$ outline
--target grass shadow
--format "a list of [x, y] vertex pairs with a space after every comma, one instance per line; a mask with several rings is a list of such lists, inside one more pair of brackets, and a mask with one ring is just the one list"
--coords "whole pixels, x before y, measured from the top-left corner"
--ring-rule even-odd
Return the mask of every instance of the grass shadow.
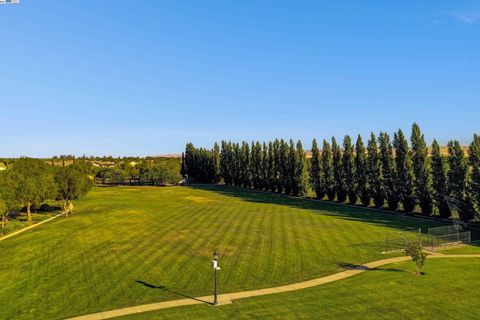
[[176, 291], [167, 288], [167, 287], [160, 285], [155, 285], [145, 282], [141, 280], [135, 280], [135, 282], [144, 286], [151, 289], [156, 289], [165, 291], [171, 293], [193, 300], [209, 304], [212, 304], [212, 302], [205, 301]]
[[198, 184], [187, 186], [194, 189], [214, 192], [225, 196], [237, 198], [244, 201], [262, 204], [272, 204], [289, 206], [298, 209], [305, 209], [315, 211], [325, 216], [333, 216], [342, 219], [354, 221], [365, 222], [391, 228], [403, 230], [410, 228], [422, 228], [423, 233], [427, 231], [427, 227], [443, 226], [447, 224], [437, 221], [431, 221], [394, 212], [390, 213], [379, 212], [365, 207], [348, 207], [334, 202], [320, 201], [312, 201], [307, 199], [293, 198], [284, 195], [241, 188], [219, 185]]

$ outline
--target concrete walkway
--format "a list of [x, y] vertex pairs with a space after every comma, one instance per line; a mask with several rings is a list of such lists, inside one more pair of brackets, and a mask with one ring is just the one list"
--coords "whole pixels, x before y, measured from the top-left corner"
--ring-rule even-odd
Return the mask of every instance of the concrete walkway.
[[0, 242], [17, 235], [32, 229], [40, 226], [41, 225], [53, 220], [61, 216], [63, 216], [66, 214], [64, 213], [60, 213], [56, 215], [47, 219], [31, 225], [27, 227], [21, 229], [17, 231], [11, 233], [5, 236], [0, 238]]
[[[347, 278], [384, 265], [411, 260], [409, 256], [398, 257], [385, 259], [374, 261], [343, 271], [331, 275], [294, 284], [255, 290], [224, 294], [218, 296], [219, 305], [231, 304], [235, 300], [266, 295], [293, 291], [308, 288], [325, 284]], [[212, 299], [212, 295], [199, 297], [194, 299], [182, 299], [142, 305], [106, 311], [67, 319], [68, 320], [98, 320], [109, 319], [122, 316], [175, 307], [202, 304], [209, 304]], [[480, 254], [458, 255], [434, 254], [428, 255], [428, 258], [480, 258]]]

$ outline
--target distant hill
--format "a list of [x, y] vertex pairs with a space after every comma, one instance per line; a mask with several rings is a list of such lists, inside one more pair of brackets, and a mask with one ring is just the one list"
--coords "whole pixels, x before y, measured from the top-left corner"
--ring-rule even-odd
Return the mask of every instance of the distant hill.
[[154, 158], [181, 158], [181, 154], [174, 153], [172, 154], [167, 154], [152, 156]]

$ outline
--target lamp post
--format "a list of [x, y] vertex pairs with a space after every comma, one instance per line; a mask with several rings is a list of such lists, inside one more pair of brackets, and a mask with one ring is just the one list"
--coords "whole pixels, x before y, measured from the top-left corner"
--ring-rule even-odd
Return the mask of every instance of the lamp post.
[[212, 266], [214, 270], [214, 298], [213, 305], [218, 305], [218, 288], [217, 271], [221, 269], [218, 266], [218, 261], [219, 255], [216, 250], [213, 254]]

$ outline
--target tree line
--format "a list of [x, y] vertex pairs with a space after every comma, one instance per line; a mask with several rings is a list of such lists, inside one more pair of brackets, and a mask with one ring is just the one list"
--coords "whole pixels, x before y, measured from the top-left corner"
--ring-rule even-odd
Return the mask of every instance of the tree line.
[[1, 227], [3, 228], [8, 221], [10, 215], [25, 210], [28, 224], [33, 222], [32, 212], [40, 207], [41, 204], [48, 200], [63, 201], [63, 206], [66, 211], [72, 207], [71, 201], [79, 198], [87, 194], [90, 190], [93, 184], [92, 166], [83, 162], [78, 162], [74, 165], [63, 167], [53, 167], [42, 160], [29, 158], [21, 158], [13, 163], [8, 169], [0, 172], [0, 209]]
[[144, 159], [131, 162], [125, 161], [116, 163], [113, 167], [99, 168], [96, 171], [95, 177], [103, 183], [108, 182], [112, 184], [122, 184], [126, 182], [131, 185], [153, 185], [153, 186], [179, 183], [182, 179], [180, 172], [180, 161], [176, 158], [162, 158], [158, 159]]
[[222, 141], [220, 147], [216, 142], [213, 149], [197, 148], [191, 143], [187, 144], [182, 159], [182, 174], [199, 182], [208, 183], [218, 183], [297, 196], [313, 196], [319, 199], [387, 209], [392, 211], [403, 210], [407, 212], [419, 211], [424, 215], [437, 214], [445, 218], [452, 216], [445, 196], [453, 197], [465, 205], [466, 210], [458, 213], [465, 222], [473, 218], [474, 210], [480, 209], [480, 136], [475, 134], [466, 154], [458, 141], [452, 140], [448, 142], [448, 155], [444, 156], [437, 141], [433, 140], [430, 153], [419, 125], [413, 123], [409, 142], [401, 129], [394, 133], [392, 139], [388, 133], [382, 132], [377, 136], [372, 132], [366, 144], [359, 134], [354, 143], [349, 135], [345, 135], [341, 146], [334, 137], [329, 141], [323, 140], [321, 150], [315, 138], [312, 142], [311, 159], [307, 158], [301, 142], [288, 141], [276, 139], [267, 143], [254, 142], [233, 143], [229, 141]]

